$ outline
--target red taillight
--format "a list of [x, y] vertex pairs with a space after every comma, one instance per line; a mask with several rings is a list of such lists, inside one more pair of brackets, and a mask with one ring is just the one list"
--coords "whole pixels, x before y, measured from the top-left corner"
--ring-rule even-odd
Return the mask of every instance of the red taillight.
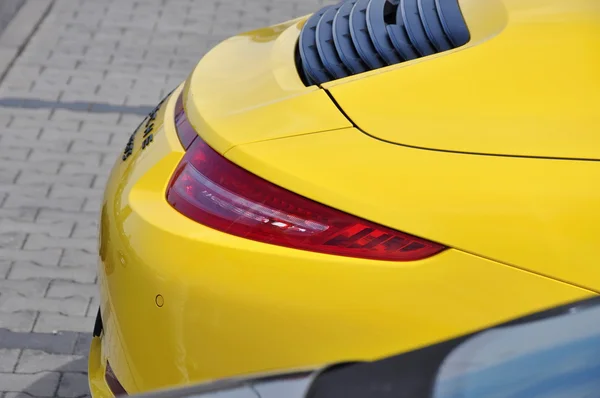
[[[171, 180], [167, 192], [167, 200], [177, 210], [184, 215], [211, 228], [248, 239], [292, 248], [344, 256], [393, 261], [411, 261], [427, 258], [445, 249], [440, 245], [350, 215], [313, 201], [277, 186], [245, 170], [218, 154], [194, 133], [195, 136], [188, 149]], [[182, 144], [187, 138], [188, 131], [193, 131], [184, 113], [180, 111], [177, 124]]]
[[175, 120], [176, 128], [181, 144], [187, 150], [193, 141], [197, 136], [196, 132], [189, 123], [186, 116], [184, 111], [183, 100], [183, 94], [180, 94], [176, 102], [175, 109]]

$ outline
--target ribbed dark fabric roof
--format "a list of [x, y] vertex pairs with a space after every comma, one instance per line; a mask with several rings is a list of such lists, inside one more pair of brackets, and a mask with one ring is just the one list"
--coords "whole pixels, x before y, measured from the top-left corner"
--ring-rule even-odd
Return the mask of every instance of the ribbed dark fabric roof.
[[466, 44], [470, 39], [470, 34], [457, 0], [344, 0], [336, 5], [324, 7], [309, 18], [301, 31], [298, 48], [299, 56], [299, 71], [306, 84], [320, 84], [333, 80], [449, 50]]

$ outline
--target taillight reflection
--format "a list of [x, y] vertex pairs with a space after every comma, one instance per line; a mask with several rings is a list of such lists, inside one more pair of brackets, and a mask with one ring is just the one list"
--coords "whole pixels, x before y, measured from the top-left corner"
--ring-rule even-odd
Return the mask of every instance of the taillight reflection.
[[105, 380], [109, 388], [115, 397], [122, 396], [126, 396], [128, 395], [126, 391], [117, 378], [114, 372], [111, 367], [108, 361], [106, 365], [105, 376]]

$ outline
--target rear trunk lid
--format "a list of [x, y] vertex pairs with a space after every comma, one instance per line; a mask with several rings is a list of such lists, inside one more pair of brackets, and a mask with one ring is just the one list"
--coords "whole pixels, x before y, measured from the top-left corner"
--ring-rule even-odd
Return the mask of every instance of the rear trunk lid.
[[[356, 129], [352, 128], [238, 146], [226, 154], [227, 158], [267, 180], [303, 196], [365, 219], [472, 254], [595, 291], [600, 293], [600, 211], [600, 186], [591, 182], [600, 181], [600, 162], [547, 159], [520, 157], [471, 155], [448, 152], [424, 150], [390, 144], [370, 138]], [[414, 266], [407, 262], [398, 266]], [[512, 287], [506, 286], [508, 295]]]
[[600, 2], [587, 0], [460, 0], [461, 8], [471, 34], [471, 42], [461, 48], [344, 79], [332, 81], [324, 85], [353, 122], [367, 134], [388, 142], [422, 148], [470, 153], [580, 159], [600, 159]]

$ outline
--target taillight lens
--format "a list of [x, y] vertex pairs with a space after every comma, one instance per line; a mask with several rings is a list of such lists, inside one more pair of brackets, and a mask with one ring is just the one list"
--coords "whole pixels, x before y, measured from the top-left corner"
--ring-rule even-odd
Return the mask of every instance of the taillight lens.
[[220, 155], [211, 148], [194, 132], [194, 137], [189, 145], [184, 144], [188, 141], [189, 131], [194, 131], [183, 112], [179, 112], [177, 126], [181, 141], [187, 151], [171, 179], [167, 192], [167, 201], [178, 211], [189, 218], [214, 229], [245, 238], [276, 245], [305, 250], [343, 256], [392, 261], [410, 261], [424, 259], [442, 251], [446, 247], [350, 215], [313, 201], [275, 185], [241, 168]]
[[176, 128], [181, 144], [187, 150], [193, 141], [197, 136], [196, 132], [189, 123], [186, 116], [184, 111], [183, 100], [183, 94], [180, 94], [176, 102], [175, 109], [175, 120]]

